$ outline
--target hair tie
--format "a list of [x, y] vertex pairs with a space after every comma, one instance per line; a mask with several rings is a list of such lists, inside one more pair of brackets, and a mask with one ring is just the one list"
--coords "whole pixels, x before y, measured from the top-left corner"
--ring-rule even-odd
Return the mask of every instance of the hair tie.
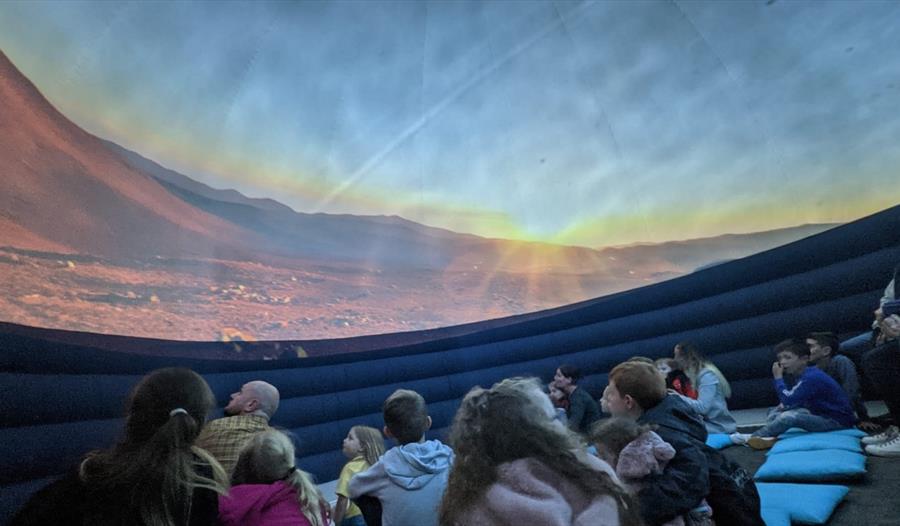
[[186, 415], [190, 415], [189, 414], [184, 408], [179, 408], [174, 409], [169, 412], [169, 416], [170, 418], [176, 415], [177, 414], [182, 413]]

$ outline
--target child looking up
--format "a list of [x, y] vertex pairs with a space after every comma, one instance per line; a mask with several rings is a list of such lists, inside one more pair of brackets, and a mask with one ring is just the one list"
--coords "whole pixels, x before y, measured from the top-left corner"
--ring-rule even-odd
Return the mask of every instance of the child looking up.
[[295, 467], [295, 450], [290, 438], [280, 431], [272, 430], [255, 434], [240, 452], [233, 475], [233, 486], [228, 496], [219, 497], [219, 523], [223, 526], [323, 526], [328, 524], [328, 504], [308, 474]]
[[387, 451], [382, 458], [367, 470], [358, 474], [351, 479], [348, 489], [350, 498], [373, 497], [379, 501], [382, 509], [381, 516], [383, 526], [438, 526], [438, 507], [447, 484], [447, 479], [453, 459], [453, 451], [438, 440], [426, 440], [425, 435], [432, 423], [425, 401], [421, 395], [411, 390], [399, 389], [386, 399], [383, 406], [384, 427], [385, 435], [396, 440], [399, 444]]
[[364, 426], [353, 426], [342, 444], [343, 453], [349, 460], [341, 471], [336, 489], [337, 501], [334, 509], [333, 518], [335, 526], [366, 526], [360, 509], [349, 500], [348, 485], [353, 476], [375, 464], [385, 452], [384, 442], [381, 432], [375, 428]]
[[[810, 349], [804, 340], [790, 339], [777, 344], [775, 350], [777, 360], [772, 367], [775, 390], [783, 409], [772, 414], [766, 426], [750, 434], [735, 433], [730, 436], [733, 443], [746, 444], [755, 449], [769, 449], [774, 443], [777, 436], [793, 427], [813, 432], [823, 432], [852, 427], [856, 420], [849, 398], [837, 382], [815, 366], [809, 366]], [[783, 374], [789, 374], [797, 379], [792, 387], [788, 388], [783, 378]]]
[[661, 375], [665, 378], [667, 388], [673, 390], [677, 393], [688, 397], [692, 399], [696, 399], [698, 395], [686, 373], [680, 367], [676, 360], [669, 358], [659, 358], [654, 362]]

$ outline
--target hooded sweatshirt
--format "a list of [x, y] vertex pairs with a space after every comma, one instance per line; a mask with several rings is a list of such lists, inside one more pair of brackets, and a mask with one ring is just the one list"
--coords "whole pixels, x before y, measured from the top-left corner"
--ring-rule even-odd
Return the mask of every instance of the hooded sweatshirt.
[[300, 507], [295, 488], [282, 480], [271, 484], [245, 484], [232, 487], [228, 496], [219, 496], [219, 523], [223, 526], [310, 526], [311, 522], [304, 515]]
[[382, 526], [438, 526], [438, 508], [444, 492], [454, 453], [449, 447], [435, 440], [397, 446], [387, 451], [379, 461], [367, 470], [354, 476], [349, 485], [350, 499], [366, 495], [378, 498], [382, 506]]

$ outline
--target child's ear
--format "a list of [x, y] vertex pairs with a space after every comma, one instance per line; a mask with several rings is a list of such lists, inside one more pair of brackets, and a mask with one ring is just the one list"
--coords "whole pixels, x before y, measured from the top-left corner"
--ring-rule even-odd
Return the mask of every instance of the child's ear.
[[431, 428], [432, 424], [432, 420], [430, 416], [427, 416], [426, 419], [427, 424], [426, 426], [426, 430], [432, 429]]
[[386, 425], [383, 428], [383, 432], [386, 438], [392, 439], [396, 438], [394, 436]]
[[632, 410], [634, 407], [636, 403], [632, 396], [628, 394], [626, 394], [623, 398], [625, 405], [628, 410]]

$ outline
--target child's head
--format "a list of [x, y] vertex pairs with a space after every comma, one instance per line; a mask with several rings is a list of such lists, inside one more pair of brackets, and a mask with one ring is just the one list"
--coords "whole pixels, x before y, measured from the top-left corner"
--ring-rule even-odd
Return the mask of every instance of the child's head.
[[810, 363], [817, 363], [822, 360], [831, 356], [839, 350], [839, 341], [835, 334], [830, 332], [814, 332], [807, 335], [805, 340], [810, 349]]
[[639, 425], [633, 420], [621, 417], [613, 417], [594, 423], [589, 432], [589, 440], [596, 447], [598, 456], [615, 468], [620, 452], [629, 444], [652, 427]]
[[576, 385], [582, 375], [580, 369], [574, 365], [564, 364], [559, 366], [554, 375], [553, 384], [557, 387], [563, 390], [567, 389], [568, 387]]
[[672, 371], [676, 369], [675, 362], [672, 358], [659, 358], [654, 362], [657, 369], [661, 375], [665, 377]]
[[609, 413], [615, 416], [630, 416], [635, 418], [645, 411], [654, 407], [666, 397], [666, 384], [654, 365], [635, 361], [626, 361], [613, 368], [609, 374], [609, 385], [604, 392], [604, 396]]
[[549, 397], [555, 406], [559, 407], [559, 406], [563, 405], [567, 398], [567, 394], [559, 388], [551, 381], [548, 385], [548, 389]]
[[398, 389], [385, 400], [383, 407], [383, 416], [385, 424], [384, 430], [386, 435], [395, 439], [402, 445], [421, 441], [424, 437], [425, 432], [430, 428], [432, 422], [427, 412], [427, 408], [424, 398], [414, 391], [403, 389]]
[[255, 434], [242, 448], [232, 476], [233, 485], [248, 484], [270, 484], [282, 481], [295, 488], [298, 501], [305, 516], [314, 526], [324, 526], [322, 516], [328, 504], [308, 474], [295, 467], [295, 449], [291, 439], [284, 433], [275, 429]]
[[802, 373], [808, 364], [810, 356], [810, 349], [804, 340], [793, 338], [781, 342], [775, 346], [776, 359], [783, 369], [785, 373], [796, 375]]
[[369, 465], [375, 464], [385, 451], [383, 438], [381, 432], [374, 428], [366, 426], [353, 426], [348, 433], [342, 444], [343, 453], [349, 458], [354, 458], [361, 455]]

